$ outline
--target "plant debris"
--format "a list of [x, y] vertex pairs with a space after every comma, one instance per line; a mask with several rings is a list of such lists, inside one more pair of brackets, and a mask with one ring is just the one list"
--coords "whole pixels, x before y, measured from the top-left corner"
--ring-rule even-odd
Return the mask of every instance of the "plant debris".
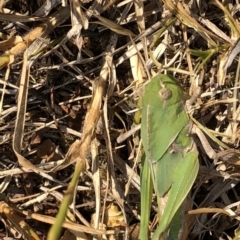
[[[1, 155], [0, 168], [0, 238], [29, 239], [47, 239], [50, 226], [54, 224], [61, 203], [67, 195], [74, 196], [63, 220], [63, 231], [58, 230], [62, 239], [117, 239], [138, 239], [140, 218], [140, 181], [142, 146], [140, 134], [141, 112], [141, 98], [144, 86], [155, 75], [160, 73], [173, 75], [182, 87], [188, 99], [199, 93], [191, 116], [210, 134], [215, 136], [217, 141], [206, 136], [205, 140], [217, 154], [217, 158], [213, 161], [207, 157], [206, 150], [199, 139], [196, 140], [199, 152], [200, 171], [186, 203], [189, 212], [185, 215], [184, 233], [181, 239], [237, 239], [240, 234], [239, 227], [239, 135], [239, 74], [240, 70], [239, 59], [240, 46], [239, 7], [238, 1], [196, 1], [146, 0], [124, 1], [72, 0], [68, 2], [59, 0], [39, 1], [1, 1], [0, 30], [0, 151]], [[149, 230], [153, 230], [158, 222], [155, 199], [153, 198]], [[82, 166], [76, 189], [68, 187], [78, 165]]]

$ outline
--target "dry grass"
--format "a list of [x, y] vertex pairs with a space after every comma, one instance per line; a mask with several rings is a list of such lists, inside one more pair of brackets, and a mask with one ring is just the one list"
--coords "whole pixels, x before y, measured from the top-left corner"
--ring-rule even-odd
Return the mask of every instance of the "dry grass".
[[[201, 169], [188, 201], [190, 211], [187, 220], [187, 227], [183, 239], [230, 239], [234, 237], [239, 228], [239, 149], [239, 70], [238, 61], [240, 28], [239, 23], [239, 5], [233, 1], [183, 1], [173, 4], [171, 0], [133, 1], [103, 1], [97, 0], [83, 1], [71, 1], [70, 5], [62, 7], [63, 1], [58, 0], [44, 1], [22, 1], [1, 1], [0, 82], [0, 130], [1, 176], [0, 192], [0, 239], [9, 236], [15, 239], [46, 239], [49, 227], [53, 222], [72, 175], [75, 162], [84, 159], [87, 170], [80, 176], [76, 196], [67, 214], [69, 222], [64, 223], [63, 239], [77, 239], [82, 232], [81, 239], [92, 239], [93, 234], [99, 234], [105, 239], [137, 239], [140, 219], [140, 188], [141, 148], [139, 126], [140, 120], [139, 101], [142, 91], [142, 86], [157, 72], [167, 73], [175, 76], [185, 91], [191, 96], [200, 88], [201, 93], [197, 99], [194, 117], [213, 133], [222, 143], [227, 145], [229, 149], [224, 148], [210, 139], [206, 140], [218, 154], [218, 160], [214, 163], [205, 153], [200, 140], [195, 138], [199, 148]], [[154, 228], [156, 211], [153, 205], [150, 225]]]

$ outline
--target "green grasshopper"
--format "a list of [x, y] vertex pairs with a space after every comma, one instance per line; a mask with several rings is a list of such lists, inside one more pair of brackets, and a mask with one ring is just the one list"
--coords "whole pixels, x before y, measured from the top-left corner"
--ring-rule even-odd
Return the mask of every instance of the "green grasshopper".
[[195, 180], [199, 169], [198, 154], [193, 140], [189, 135], [191, 128], [191, 122], [185, 108], [183, 100], [184, 96], [182, 89], [177, 83], [174, 78], [166, 75], [157, 75], [146, 85], [142, 100], [142, 106], [141, 135], [145, 154], [145, 158], [142, 163], [141, 184], [141, 222], [140, 239], [149, 239], [148, 232], [148, 222], [152, 197], [152, 188], [155, 191], [158, 201], [159, 224], [152, 237], [153, 240], [164, 239], [179, 239], [181, 234], [181, 207]]

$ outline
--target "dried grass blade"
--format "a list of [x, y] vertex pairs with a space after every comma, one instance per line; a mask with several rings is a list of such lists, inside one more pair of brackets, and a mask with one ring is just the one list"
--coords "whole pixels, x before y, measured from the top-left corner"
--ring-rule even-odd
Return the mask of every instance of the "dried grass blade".
[[24, 167], [30, 169], [37, 171], [42, 171], [42, 170], [36, 167], [30, 162], [21, 155], [22, 142], [24, 133], [25, 113], [26, 113], [27, 101], [28, 94], [29, 80], [29, 75], [30, 67], [27, 62], [27, 52], [24, 52], [24, 57], [20, 82], [18, 97], [18, 101], [17, 105], [18, 105], [15, 124], [14, 132], [13, 137], [13, 148], [14, 152], [17, 157], [19, 164]]
[[[65, 221], [63, 224], [63, 227], [73, 230], [81, 232], [83, 232], [91, 234], [113, 234], [116, 232], [113, 230], [106, 230], [96, 229], [75, 223], [69, 221]], [[22, 213], [23, 214], [31, 218], [31, 219], [35, 219], [41, 222], [50, 224], [51, 225], [54, 223], [55, 219], [54, 217], [49, 216], [31, 212], [23, 210]]]
[[122, 27], [114, 22], [110, 20], [100, 16], [94, 15], [96, 17], [100, 20], [92, 22], [98, 24], [102, 25], [116, 33], [120, 34], [121, 35], [131, 36], [134, 37], [136, 36], [133, 32], [128, 29]]
[[202, 17], [196, 16], [198, 15], [193, 14], [193, 17], [199, 21], [203, 24], [209, 29], [216, 34], [221, 38], [228, 43], [232, 43], [232, 42], [229, 36], [228, 36], [220, 29], [213, 23], [209, 20]]
[[220, 86], [224, 85], [225, 81], [225, 80], [227, 73], [228, 68], [232, 65], [232, 63], [238, 54], [239, 54], [240, 50], [240, 37], [233, 45], [228, 48], [228, 50], [223, 52], [224, 53], [220, 55], [219, 59], [219, 65], [218, 69], [217, 74], [218, 85]]
[[12, 14], [4, 13], [0, 13], [0, 21], [13, 22], [13, 23], [18, 22], [27, 22], [38, 21], [42, 21], [46, 20], [46, 18], [38, 17], [32, 17], [21, 15]]
[[40, 37], [44, 38], [47, 37], [52, 30], [66, 20], [69, 16], [69, 9], [67, 6], [66, 8], [62, 8], [53, 14], [47, 21], [42, 24], [41, 24], [31, 31], [26, 35], [23, 38], [23, 42], [19, 42], [16, 46], [12, 47], [9, 51], [7, 51], [1, 56], [0, 57], [0, 69], [5, 66], [9, 63], [9, 59], [5, 56], [10, 55], [16, 56], [24, 52], [28, 46], [32, 44], [36, 39]]
[[52, 9], [59, 4], [63, 3], [62, 2], [62, 0], [52, 0], [50, 1], [46, 1], [42, 4], [38, 10], [34, 12], [34, 16], [47, 16]]
[[235, 20], [228, 10], [227, 9], [227, 8], [222, 5], [222, 3], [217, 0], [212, 0], [209, 2], [213, 3], [213, 4], [218, 6], [224, 13], [226, 20], [230, 27], [233, 33], [232, 35], [233, 35], [232, 37], [236, 40], [238, 37], [239, 39], [240, 33], [240, 29], [239, 25]]
[[[101, 82], [102, 80], [105, 86], [107, 82], [108, 79], [109, 83], [107, 91], [107, 94], [104, 100], [103, 111], [103, 115], [105, 134], [105, 138], [108, 160], [108, 169], [110, 177], [111, 185], [111, 190], [121, 209], [124, 216], [125, 223], [126, 222], [127, 222], [125, 213], [124, 208], [124, 195], [122, 189], [119, 187], [114, 169], [113, 151], [112, 146], [109, 129], [108, 112], [108, 100], [112, 94], [116, 81], [116, 71], [115, 67], [113, 63], [113, 49], [115, 49], [117, 41], [117, 35], [112, 33], [109, 42], [107, 49], [108, 54], [105, 58], [105, 61], [102, 69], [100, 74]], [[126, 231], [127, 231], [127, 227], [125, 231], [126, 232], [126, 236], [128, 235]]]
[[91, 143], [92, 136], [94, 131], [100, 115], [100, 111], [103, 94], [105, 88], [106, 82], [102, 79], [102, 75], [100, 75], [100, 80], [96, 79], [94, 83], [96, 84], [91, 106], [88, 111], [85, 118], [82, 136], [82, 138], [80, 141], [78, 140], [73, 143], [70, 148], [64, 160], [65, 161], [53, 169], [51, 170], [54, 171], [58, 171], [64, 168], [77, 161], [78, 159], [80, 163], [83, 159], [87, 159], [89, 152], [89, 147]]
[[224, 214], [228, 216], [231, 216], [231, 214], [227, 211], [225, 209], [217, 208], [199, 208], [197, 209], [188, 211], [188, 214], [197, 214], [212, 213], [220, 213]]
[[141, 85], [141, 82], [142, 84], [144, 78], [143, 77], [143, 65], [140, 59], [138, 54], [136, 54], [130, 57], [130, 59], [131, 70], [133, 77], [134, 81], [136, 81], [137, 85]]
[[[134, 2], [135, 10], [137, 21], [139, 32], [142, 33], [146, 30], [145, 22], [144, 5], [142, 0], [137, 0], [135, 1]], [[144, 55], [145, 59], [148, 60], [148, 54], [147, 45], [147, 41], [146, 37], [143, 37], [142, 40]]]
[[84, 29], [88, 29], [89, 23], [87, 18], [81, 8], [81, 6], [80, 2], [76, 0], [71, 0], [73, 1], [70, 1], [72, 6], [71, 8], [72, 22], [72, 26], [76, 24], [80, 24], [82, 25]]
[[[134, 55], [130, 57], [130, 62], [133, 78], [137, 83], [137, 85], [140, 85], [143, 81], [143, 80], [146, 76], [146, 74], [144, 74], [144, 70], [143, 64], [145, 64], [145, 62], [139, 51], [136, 51], [138, 52]], [[134, 1], [135, 11], [137, 19], [138, 28], [140, 33], [144, 32], [145, 30], [144, 7], [143, 2], [140, 0], [136, 1]], [[147, 41], [146, 37], [143, 37], [141, 41], [142, 43], [143, 48], [146, 61], [148, 59], [147, 42]], [[132, 47], [138, 49], [132, 40], [133, 45]]]
[[13, 227], [17, 229], [17, 231], [23, 235], [24, 239], [31, 240], [40, 240], [40, 238], [38, 236], [24, 220], [6, 203], [2, 201], [1, 203], [0, 201], [0, 213], [5, 215], [8, 220], [9, 221], [10, 221]]
[[163, 0], [164, 4], [166, 5], [168, 9], [176, 15], [179, 20], [189, 27], [190, 27], [196, 30], [211, 46], [216, 46], [216, 43], [212, 40], [215, 39], [219, 41], [222, 42], [223, 40], [216, 35], [212, 33], [203, 27], [193, 18], [187, 12], [179, 1], [175, 4], [170, 0]]
[[102, 75], [100, 74], [99, 80], [96, 80], [96, 86], [92, 101], [91, 106], [89, 110], [86, 115], [84, 123], [82, 138], [79, 142], [79, 148], [75, 148], [74, 151], [75, 157], [69, 160], [76, 161], [76, 165], [74, 173], [71, 181], [69, 185], [67, 190], [68, 194], [66, 194], [60, 206], [60, 208], [55, 221], [48, 233], [47, 239], [52, 240], [59, 239], [60, 231], [61, 228], [65, 219], [68, 207], [72, 200], [74, 190], [76, 187], [80, 173], [84, 172], [88, 167], [88, 163], [87, 159], [89, 155], [89, 147], [91, 144], [92, 139], [98, 120], [100, 116], [100, 112], [101, 104], [106, 84], [106, 82]]

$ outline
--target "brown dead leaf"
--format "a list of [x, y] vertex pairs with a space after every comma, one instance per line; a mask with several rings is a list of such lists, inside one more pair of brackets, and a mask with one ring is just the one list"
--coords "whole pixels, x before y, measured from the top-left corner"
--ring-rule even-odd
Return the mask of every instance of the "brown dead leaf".
[[[89, 239], [85, 233], [84, 232], [80, 232], [72, 230], [70, 230], [72, 234], [73, 238], [72, 239], [74, 240], [74, 236], [76, 240], [89, 240]], [[71, 240], [69, 238], [67, 239], [66, 237], [66, 240]]]
[[46, 160], [46, 162], [55, 161], [60, 160], [61, 158], [56, 152], [56, 146], [50, 139], [46, 139], [42, 144], [38, 146], [37, 151], [37, 156], [41, 158]]
[[114, 205], [116, 204], [111, 203], [108, 207], [106, 211], [106, 212], [105, 216], [104, 221], [108, 227], [119, 227], [125, 225], [124, 221], [124, 217], [122, 212], [120, 211], [119, 210], [118, 206]]
[[11, 48], [19, 43], [23, 42], [23, 40], [21, 36], [12, 36], [12, 37], [6, 40], [0, 42], [0, 50], [2, 51], [6, 51], [6, 50]]
[[65, 230], [64, 234], [61, 238], [60, 240], [77, 240], [75, 235], [72, 233], [67, 229], [68, 230]]
[[38, 131], [36, 131], [31, 134], [30, 140], [29, 144], [30, 142], [31, 147], [35, 147], [39, 145], [40, 143], [41, 145], [43, 135], [47, 130], [48, 132], [48, 128], [43, 128], [45, 129], [42, 129]]
[[130, 226], [129, 227], [129, 239], [131, 240], [138, 239], [138, 238], [140, 231], [140, 225], [141, 224], [137, 223], [135, 224], [134, 224]]

